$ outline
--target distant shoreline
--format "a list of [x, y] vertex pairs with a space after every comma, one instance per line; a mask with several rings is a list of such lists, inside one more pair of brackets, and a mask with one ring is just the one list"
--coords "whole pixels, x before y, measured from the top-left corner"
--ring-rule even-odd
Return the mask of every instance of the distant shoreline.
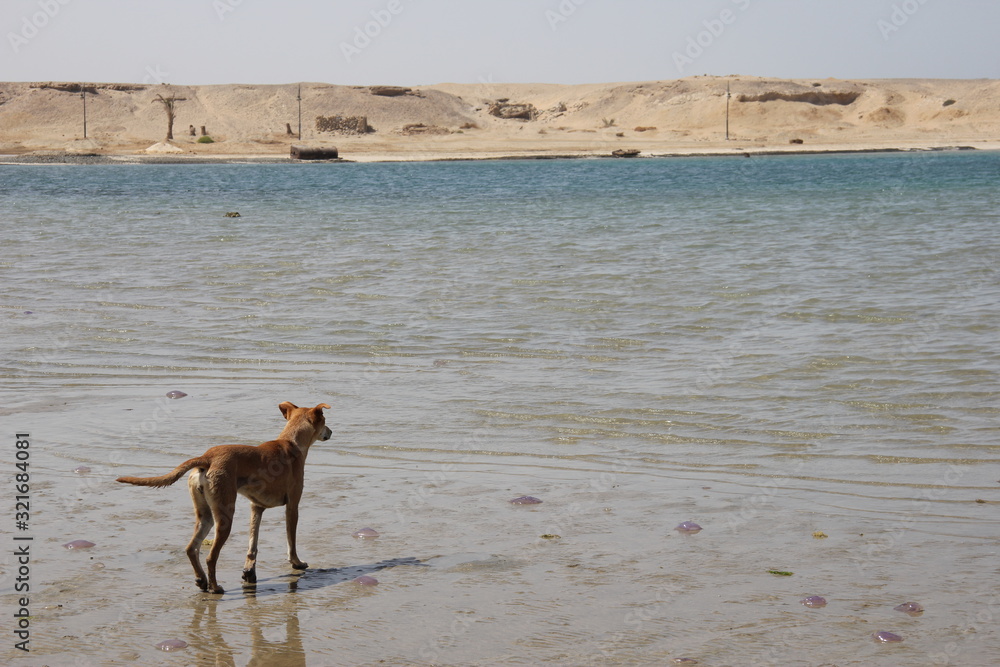
[[[1000, 80], [894, 80], [778, 79], [749, 76], [717, 77], [696, 76], [673, 80], [575, 85], [499, 83], [426, 85], [411, 88], [395, 86], [350, 86], [322, 83], [201, 86], [55, 82], [0, 82], [0, 160], [16, 163], [93, 163], [214, 164], [230, 162], [287, 163], [293, 145], [336, 151], [347, 162], [509, 159], [563, 159], [609, 157], [615, 151], [654, 157], [840, 153], [973, 148], [1000, 149]], [[173, 123], [169, 129], [162, 96], [177, 101]]]
[[195, 165], [218, 164], [296, 164], [380, 162], [392, 163], [409, 162], [461, 162], [484, 161], [614, 159], [635, 160], [677, 158], [722, 157], [743, 158], [773, 156], [840, 155], [882, 153], [912, 153], [984, 151], [973, 146], [957, 145], [920, 148], [904, 147], [893, 148], [881, 147], [854, 148], [778, 149], [753, 149], [726, 151], [652, 153], [623, 158], [607, 154], [552, 154], [498, 155], [479, 157], [471, 155], [458, 157], [449, 155], [429, 156], [418, 159], [403, 157], [384, 156], [376, 160], [355, 160], [344, 158], [329, 160], [302, 160], [271, 155], [213, 156], [113, 155], [61, 153], [41, 154], [7, 155], [0, 154], [0, 165]]

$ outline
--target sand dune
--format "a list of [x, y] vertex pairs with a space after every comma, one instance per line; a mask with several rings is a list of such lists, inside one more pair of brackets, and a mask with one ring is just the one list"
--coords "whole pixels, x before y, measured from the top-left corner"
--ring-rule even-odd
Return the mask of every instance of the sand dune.
[[[410, 88], [344, 86], [318, 83], [301, 83], [302, 140], [286, 131], [298, 132], [298, 84], [193, 86], [124, 84], [87, 84], [87, 139], [83, 140], [83, 103], [80, 83], [0, 83], [0, 154], [62, 151], [122, 155], [141, 153], [166, 137], [166, 114], [156, 95], [178, 98], [173, 143], [189, 156], [287, 156], [292, 143], [338, 147], [344, 158], [362, 160], [567, 155], [607, 155], [617, 149], [637, 149], [645, 155], [774, 150], [853, 150], [961, 146], [1000, 149], [1000, 80], [785, 80], [736, 76], [691, 78], [652, 82], [572, 85], [540, 84], [442, 84]], [[364, 117], [372, 131], [361, 135], [317, 130], [317, 117]], [[726, 141], [727, 83], [732, 93], [728, 101], [730, 141]], [[197, 143], [203, 125], [213, 143]]]

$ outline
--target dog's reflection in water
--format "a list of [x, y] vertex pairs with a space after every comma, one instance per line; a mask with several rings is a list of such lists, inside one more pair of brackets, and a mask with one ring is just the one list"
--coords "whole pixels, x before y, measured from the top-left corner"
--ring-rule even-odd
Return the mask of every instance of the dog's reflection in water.
[[[235, 609], [225, 608], [224, 621], [220, 622], [217, 617], [218, 606], [238, 603], [239, 597], [221, 597], [200, 595], [195, 603], [190, 635], [201, 639], [200, 645], [192, 648], [200, 651], [204, 657], [199, 657], [196, 664], [231, 665], [243, 664], [245, 651], [233, 648], [225, 639], [225, 634], [233, 634], [249, 627], [251, 639], [251, 660], [244, 664], [263, 667], [297, 667], [306, 665], [306, 653], [303, 647], [300, 624], [307, 625], [312, 612], [308, 608], [308, 599], [294, 594], [336, 585], [349, 585], [356, 577], [399, 566], [430, 567], [416, 558], [404, 557], [363, 565], [311, 570], [283, 575], [254, 583], [245, 583], [243, 589], [244, 607]], [[284, 618], [283, 636], [279, 625], [272, 622], [276, 618]], [[262, 600], [283, 594], [284, 600]]]
[[[284, 613], [284, 632], [266, 621], [274, 618], [274, 612], [269, 611], [252, 596], [248, 596], [238, 622], [234, 622], [234, 609], [225, 609], [222, 614], [226, 620], [220, 624], [217, 614], [219, 606], [227, 603], [224, 598], [207, 598], [195, 606], [190, 628], [191, 636], [199, 639], [199, 645], [188, 647], [187, 652], [194, 648], [201, 655], [195, 656], [192, 664], [224, 666], [246, 665], [274, 667], [304, 667], [307, 663], [300, 630], [300, 616], [306, 616], [302, 621], [307, 622], [311, 612], [293, 598], [289, 598], [289, 604]], [[246, 658], [246, 649], [234, 648], [225, 640], [225, 633], [233, 634], [239, 626], [240, 631], [249, 627], [251, 641], [249, 662]]]

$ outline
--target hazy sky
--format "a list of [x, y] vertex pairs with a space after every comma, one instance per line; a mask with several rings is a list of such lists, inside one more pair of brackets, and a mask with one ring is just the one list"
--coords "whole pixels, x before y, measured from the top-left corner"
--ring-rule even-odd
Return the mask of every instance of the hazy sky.
[[189, 84], [323, 82], [346, 84], [429, 84], [443, 82], [533, 82], [578, 83], [671, 79], [696, 74], [740, 74], [795, 78], [892, 78], [897, 77], [1000, 78], [1000, 0], [471, 0], [283, 0], [0, 0], [0, 81], [47, 80]]

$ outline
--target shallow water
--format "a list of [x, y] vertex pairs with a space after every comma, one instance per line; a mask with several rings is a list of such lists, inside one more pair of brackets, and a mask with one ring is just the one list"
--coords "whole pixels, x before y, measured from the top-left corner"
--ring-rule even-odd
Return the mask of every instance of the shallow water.
[[[5, 645], [0, 653], [9, 664], [455, 664], [662, 664], [686, 656], [704, 665], [988, 664], [1000, 652], [998, 387], [1000, 154], [940, 154], [406, 164], [0, 167], [2, 348], [0, 416], [12, 466], [14, 433], [31, 433], [31, 659]], [[183, 550], [191, 531], [190, 502], [182, 485], [162, 490], [121, 486], [115, 476], [160, 474], [214, 444], [260, 442], [279, 433], [284, 399], [306, 406], [326, 401], [333, 438], [310, 451], [297, 552], [314, 568], [297, 577], [284, 561], [283, 512], [265, 512], [256, 590], [239, 586], [249, 512], [243, 502], [219, 567], [222, 598], [198, 592]], [[14, 557], [7, 555], [0, 571], [4, 610], [15, 610]], [[892, 609], [911, 600], [927, 609], [915, 618]], [[871, 638], [879, 630], [900, 634], [905, 641], [882, 645]], [[156, 643], [180, 638], [188, 647], [164, 653]], [[673, 530], [686, 519], [704, 527], [691, 536]], [[828, 599], [822, 610], [799, 604], [811, 594]], [[350, 536], [368, 525], [381, 534], [370, 541]], [[518, 507], [508, 501], [528, 494], [543, 503]], [[60, 546], [80, 538], [97, 545], [69, 551]], [[378, 578], [375, 588], [352, 583], [361, 574]]]

